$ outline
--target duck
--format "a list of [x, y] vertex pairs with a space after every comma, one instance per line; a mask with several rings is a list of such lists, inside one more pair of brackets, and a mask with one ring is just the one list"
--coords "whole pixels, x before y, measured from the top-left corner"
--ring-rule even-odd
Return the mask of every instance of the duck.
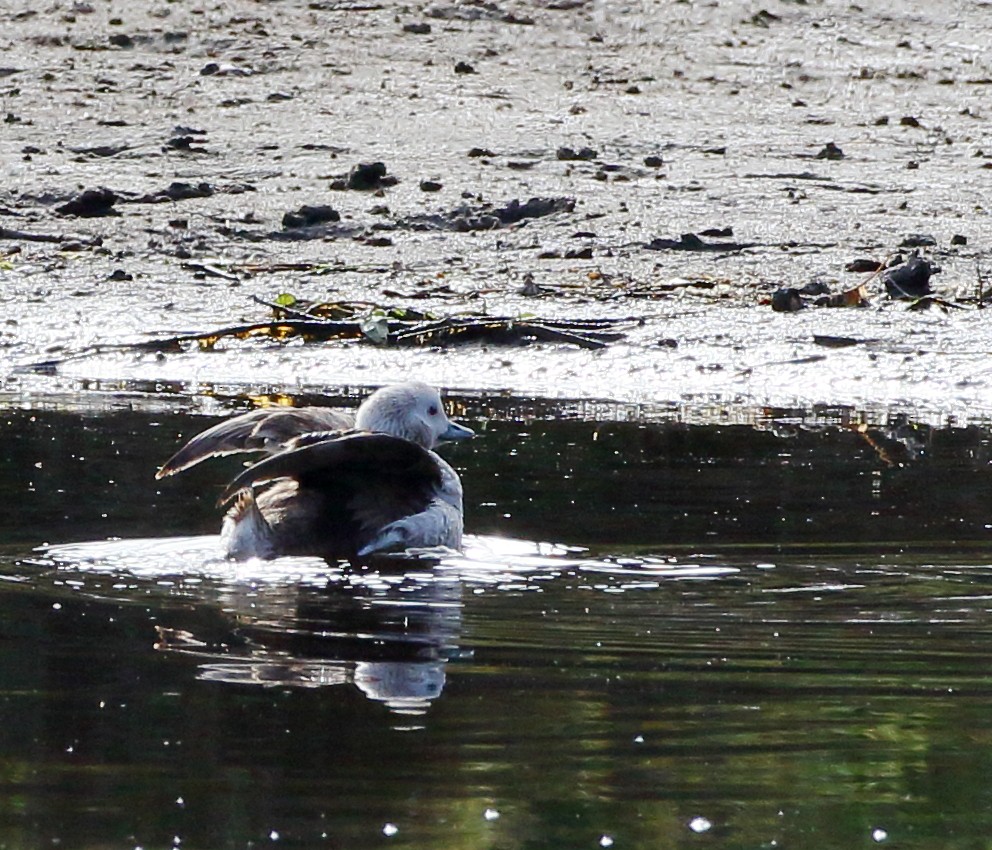
[[418, 381], [385, 386], [368, 395], [354, 414], [318, 407], [258, 409], [221, 422], [193, 437], [157, 470], [157, 480], [177, 474], [209, 458], [243, 452], [261, 452], [264, 456], [230, 480], [217, 503], [230, 506], [223, 520], [220, 538], [226, 556], [237, 561], [304, 555], [363, 565], [374, 554], [408, 549], [438, 547], [460, 549], [463, 526], [463, 489], [457, 472], [433, 450], [443, 441], [457, 441], [474, 436], [473, 429], [448, 419], [438, 390]]

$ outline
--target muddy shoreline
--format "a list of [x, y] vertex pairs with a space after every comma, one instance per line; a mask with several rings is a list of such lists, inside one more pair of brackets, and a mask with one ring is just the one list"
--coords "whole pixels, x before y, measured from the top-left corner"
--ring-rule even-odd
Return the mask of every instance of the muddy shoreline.
[[[465, 394], [495, 394], [695, 411], [827, 406], [953, 422], [992, 417], [989, 326], [977, 303], [988, 267], [992, 135], [986, 112], [992, 76], [992, 22], [983, 4], [895, 3], [884, 15], [838, 3], [636, 4], [619, 9], [598, 3], [262, 4], [239, 0], [216, 7], [183, 0], [171, 4], [75, 3], [4, 11], [2, 18], [0, 241], [0, 388], [7, 403], [39, 405], [101, 393], [202, 400], [273, 392], [334, 395], [415, 375]], [[92, 346], [137, 342], [272, 318], [254, 299], [271, 301], [282, 292], [309, 301], [354, 301], [454, 315], [619, 320], [624, 337], [597, 351], [544, 341], [396, 349], [355, 342], [233, 341], [210, 351], [92, 353]], [[866, 283], [870, 307], [775, 313], [768, 303], [775, 290], [821, 281], [838, 293], [869, 279], [845, 268], [858, 258], [884, 262], [921, 241], [920, 253], [942, 269], [933, 286], [953, 307], [913, 312], [886, 297], [878, 277]]]

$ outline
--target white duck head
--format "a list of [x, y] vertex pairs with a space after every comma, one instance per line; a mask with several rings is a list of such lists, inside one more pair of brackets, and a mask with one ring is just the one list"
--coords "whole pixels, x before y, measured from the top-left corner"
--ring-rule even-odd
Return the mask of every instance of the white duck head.
[[445, 413], [439, 393], [436, 389], [420, 382], [412, 382], [384, 387], [376, 391], [361, 404], [357, 412], [355, 423], [356, 429], [383, 433], [407, 439], [427, 449], [432, 449], [441, 441], [462, 439], [475, 435], [471, 428], [450, 421]]

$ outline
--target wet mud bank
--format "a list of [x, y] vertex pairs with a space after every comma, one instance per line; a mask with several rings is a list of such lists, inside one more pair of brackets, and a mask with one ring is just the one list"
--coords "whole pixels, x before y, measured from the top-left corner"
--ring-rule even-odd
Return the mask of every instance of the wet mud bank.
[[[824, 403], [958, 421], [991, 413], [988, 314], [992, 135], [985, 112], [992, 75], [992, 25], [982, 6], [891, 3], [884, 14], [834, 2], [606, 7], [597, 3], [387, 4], [231, 2], [220, 6], [185, 1], [167, 4], [68, 4], [4, 9], [2, 19], [0, 186], [0, 367], [4, 397], [16, 403], [119, 385], [124, 391], [177, 386], [184, 395], [333, 392], [416, 376], [462, 392], [739, 409]], [[617, 335], [600, 347], [539, 333], [458, 341], [427, 336], [417, 348], [397, 347], [377, 334], [383, 318], [412, 311], [433, 322], [487, 319], [536, 323], [608, 321]], [[271, 323], [272, 306], [342, 303], [361, 304], [357, 340], [274, 334], [201, 343], [218, 329]], [[893, 292], [884, 268], [912, 262], [914, 253], [935, 269], [926, 291]]]

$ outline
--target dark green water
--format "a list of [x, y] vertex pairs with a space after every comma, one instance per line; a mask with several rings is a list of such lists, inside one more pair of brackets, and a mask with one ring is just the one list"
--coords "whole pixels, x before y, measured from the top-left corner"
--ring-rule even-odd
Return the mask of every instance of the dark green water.
[[214, 557], [215, 494], [237, 462], [219, 462], [175, 481], [155, 482], [151, 475], [180, 439], [213, 420], [138, 411], [91, 414], [7, 410], [0, 472], [0, 847], [240, 848], [251, 847], [677, 848], [849, 847], [986, 848], [992, 831], [992, 600], [990, 431], [986, 428], [936, 429], [899, 423], [865, 437], [840, 426], [647, 424], [574, 420], [489, 421], [472, 444], [445, 449], [466, 483], [467, 554], [437, 563], [395, 563], [357, 574], [308, 560], [236, 567]]

